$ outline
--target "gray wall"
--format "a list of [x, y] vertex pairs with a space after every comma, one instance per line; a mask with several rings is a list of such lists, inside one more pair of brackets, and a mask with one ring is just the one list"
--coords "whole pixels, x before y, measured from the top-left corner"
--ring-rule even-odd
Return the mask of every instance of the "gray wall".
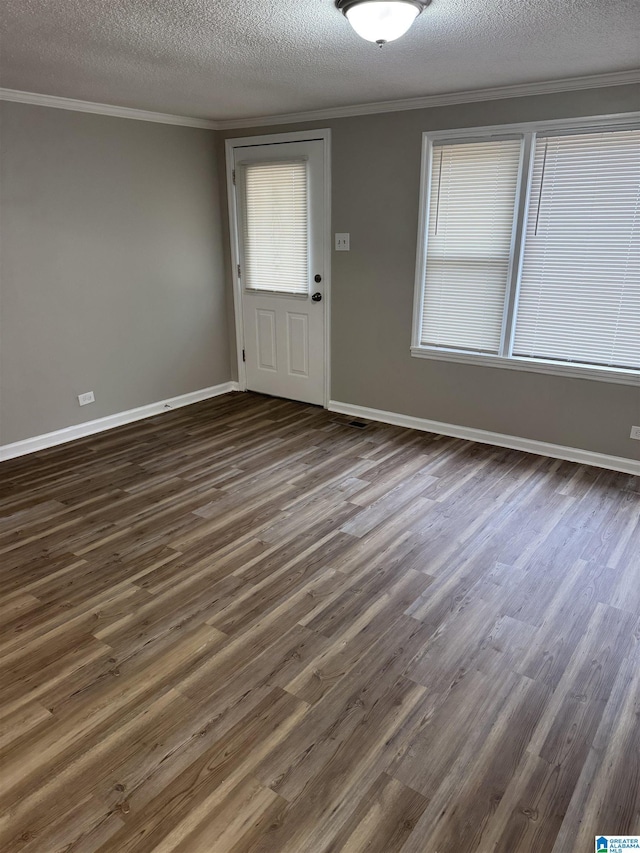
[[[333, 255], [332, 399], [340, 401], [638, 459], [640, 445], [628, 438], [631, 424], [640, 424], [640, 390], [631, 386], [411, 358], [409, 353], [417, 224], [421, 135], [424, 130], [625, 112], [640, 109], [639, 87], [621, 87], [214, 134], [206, 131], [8, 103], [0, 104], [2, 122], [0, 255], [0, 445], [228, 381], [234, 368], [231, 278], [226, 222], [223, 138], [330, 125], [333, 135], [333, 230], [351, 232], [351, 252]], [[80, 409], [75, 395], [93, 389], [98, 402]]]
[[640, 424], [640, 388], [602, 382], [411, 358], [410, 345], [419, 195], [421, 136], [424, 131], [546, 119], [621, 113], [640, 109], [640, 89], [636, 86], [619, 87], [291, 125], [225, 132], [228, 137], [328, 126], [332, 128], [332, 230], [351, 233], [351, 252], [333, 254], [332, 283], [332, 396], [333, 400], [636, 459], [640, 457], [640, 443], [629, 438], [631, 424]]
[[[228, 381], [230, 374], [226, 293], [221, 236], [217, 137], [209, 131], [2, 102], [1, 202], [0, 385], [0, 444], [5, 444]], [[97, 403], [79, 408], [76, 394], [94, 390]]]

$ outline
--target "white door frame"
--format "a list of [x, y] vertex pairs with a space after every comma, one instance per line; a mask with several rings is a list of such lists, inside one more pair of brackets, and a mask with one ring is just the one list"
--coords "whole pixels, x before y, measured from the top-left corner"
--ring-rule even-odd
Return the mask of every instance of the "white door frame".
[[236, 148], [254, 145], [262, 145], [301, 141], [320, 140], [324, 141], [324, 201], [325, 207], [323, 229], [324, 255], [323, 303], [324, 317], [324, 372], [324, 407], [328, 408], [330, 397], [330, 384], [331, 336], [330, 332], [331, 300], [331, 129], [321, 129], [227, 139], [225, 141], [228, 208], [233, 288], [236, 345], [239, 389], [244, 392], [247, 388], [246, 375], [246, 367], [242, 357], [244, 346], [244, 329], [242, 311], [242, 296], [241, 281], [238, 275], [239, 259], [239, 238], [237, 226], [237, 210], [236, 189], [233, 178], [233, 174]]

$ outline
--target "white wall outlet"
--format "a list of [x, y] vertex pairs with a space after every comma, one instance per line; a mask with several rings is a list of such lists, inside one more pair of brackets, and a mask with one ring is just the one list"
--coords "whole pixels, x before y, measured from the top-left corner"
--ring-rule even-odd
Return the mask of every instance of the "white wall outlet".
[[80, 406], [84, 406], [88, 404], [93, 403], [95, 400], [94, 392], [91, 391], [78, 395], [78, 401]]
[[335, 233], [335, 251], [350, 251], [350, 233]]
[[640, 440], [640, 426], [632, 426], [630, 436], [633, 439]]

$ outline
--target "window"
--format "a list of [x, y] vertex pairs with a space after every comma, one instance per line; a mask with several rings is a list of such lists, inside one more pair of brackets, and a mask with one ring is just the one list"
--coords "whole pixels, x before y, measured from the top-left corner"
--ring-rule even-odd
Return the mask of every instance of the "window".
[[307, 294], [309, 287], [309, 244], [308, 185], [307, 160], [300, 159], [291, 161], [242, 164], [240, 170], [241, 194], [241, 209], [244, 255], [242, 264], [244, 285], [247, 289], [296, 294]]
[[536, 141], [530, 204], [527, 221], [514, 348], [514, 355], [563, 360], [624, 368], [640, 368], [640, 131], [540, 137]]
[[467, 348], [479, 352], [498, 353], [510, 263], [514, 213], [522, 139], [453, 144], [434, 145], [427, 245], [426, 278], [424, 292], [421, 345]]
[[425, 245], [419, 246], [412, 354], [421, 356], [487, 363], [497, 366], [594, 376], [619, 381], [640, 382], [640, 127], [540, 129], [490, 135], [468, 139], [427, 137], [422, 229]]

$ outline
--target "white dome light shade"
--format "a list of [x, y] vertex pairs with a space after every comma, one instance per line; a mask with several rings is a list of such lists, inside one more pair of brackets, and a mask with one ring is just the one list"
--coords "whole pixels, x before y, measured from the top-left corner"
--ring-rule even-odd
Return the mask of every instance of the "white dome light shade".
[[345, 13], [351, 25], [357, 34], [368, 41], [379, 43], [385, 43], [398, 39], [407, 32], [420, 12], [419, 7], [405, 0], [365, 0], [347, 9]]

